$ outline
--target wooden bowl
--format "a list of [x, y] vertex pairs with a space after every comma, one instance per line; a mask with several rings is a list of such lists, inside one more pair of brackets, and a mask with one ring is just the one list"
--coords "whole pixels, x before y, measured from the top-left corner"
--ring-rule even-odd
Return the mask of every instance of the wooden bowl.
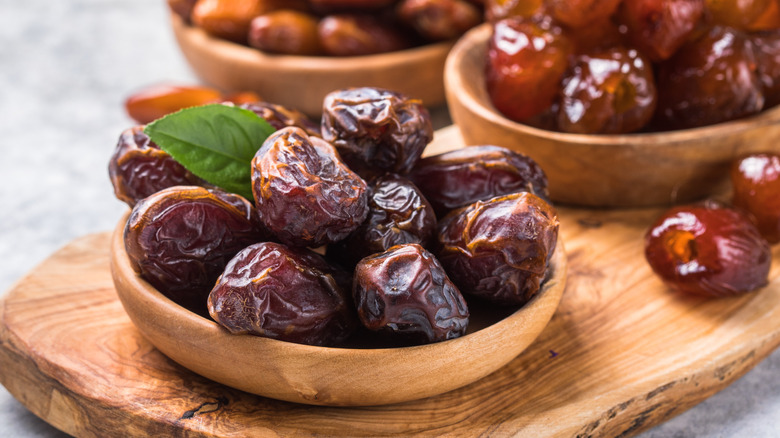
[[276, 55], [266, 54], [256, 49], [213, 37], [197, 27], [187, 25], [182, 19], [174, 14], [172, 18], [172, 26], [177, 41], [185, 57], [197, 75], [204, 81], [226, 91], [253, 91], [259, 94], [264, 100], [299, 110], [311, 116], [317, 117], [321, 114], [323, 100], [326, 94], [338, 89], [360, 86], [376, 86], [404, 93], [408, 96], [421, 99], [426, 106], [433, 107], [444, 103], [443, 71], [447, 54], [453, 45], [453, 41], [431, 44], [406, 50], [374, 55], [350, 57], [323, 57]]
[[169, 358], [196, 373], [231, 387], [271, 398], [314, 405], [351, 406], [391, 404], [437, 395], [471, 383], [504, 366], [526, 348], [542, 331], [556, 310], [565, 286], [567, 261], [561, 240], [551, 261], [552, 276], [543, 286], [543, 290], [525, 306], [499, 320], [488, 311], [471, 308], [470, 331], [461, 338], [428, 345], [397, 348], [331, 348], [303, 345], [249, 335], [233, 335], [212, 321], [189, 311], [169, 300], [137, 275], [132, 268], [125, 249], [123, 235], [126, 217], [115, 228], [111, 245], [111, 271], [118, 295], [127, 313], [143, 336]]
[[692, 201], [726, 189], [728, 185], [728, 166], [737, 156], [760, 151], [780, 151], [780, 107], [775, 107], [753, 117], [695, 129], [654, 133], [619, 135], [585, 135], [550, 132], [511, 121], [499, 113], [492, 104], [486, 91], [484, 73], [487, 45], [491, 32], [490, 24], [483, 24], [464, 35], [450, 52], [445, 69], [445, 87], [447, 100], [453, 120], [460, 128], [466, 145], [491, 144], [507, 147], [531, 156], [540, 164], [547, 174], [552, 199], [561, 203], [590, 206], [639, 206], [662, 205]]

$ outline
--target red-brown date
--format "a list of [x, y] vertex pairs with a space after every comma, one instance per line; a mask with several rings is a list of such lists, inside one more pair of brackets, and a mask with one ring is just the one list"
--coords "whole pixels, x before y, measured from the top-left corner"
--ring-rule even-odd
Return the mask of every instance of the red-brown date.
[[140, 201], [131, 212], [124, 233], [125, 247], [134, 270], [159, 291], [181, 305], [201, 313], [205, 310], [207, 297], [216, 280], [232, 257], [246, 246], [267, 239], [267, 234], [257, 219], [257, 213], [251, 203], [242, 197], [219, 190], [193, 186], [177, 186], [162, 190]]
[[680, 129], [698, 127], [736, 119], [758, 113], [765, 106], [761, 82], [759, 78], [752, 45], [746, 35], [732, 28], [714, 27], [697, 39], [682, 46], [674, 56], [659, 66], [657, 78], [658, 102], [656, 121], [662, 129]]
[[618, 15], [621, 21], [626, 27], [628, 37], [632, 44], [653, 61], [658, 61], [670, 58], [686, 41], [694, 30], [701, 19], [704, 12], [704, 0], [624, 0]]
[[430, 115], [419, 100], [409, 98], [397, 92], [376, 88], [365, 87], [334, 91], [326, 96], [323, 103], [322, 132], [323, 138], [335, 146], [346, 163], [359, 174], [369, 176], [374, 172], [381, 174], [386, 171], [402, 174], [408, 173], [420, 157], [425, 147], [433, 139], [433, 130]]
[[645, 235], [645, 256], [653, 271], [671, 288], [687, 294], [706, 296], [727, 296], [755, 290], [767, 284], [771, 260], [769, 245], [746, 215], [734, 209], [712, 202], [702, 204], [676, 207], [666, 211], [651, 227]]
[[547, 19], [512, 17], [496, 22], [493, 26], [493, 34], [488, 42], [488, 53], [485, 73], [487, 90], [493, 105], [503, 114], [512, 120], [521, 122], [542, 112], [552, 105], [559, 92], [560, 81], [567, 68], [568, 58], [573, 51], [573, 46], [560, 27], [554, 25]]
[[136, 126], [125, 131], [120, 135], [116, 148], [109, 162], [109, 176], [114, 188], [115, 196], [132, 207], [141, 200], [165, 188], [180, 185], [204, 185], [205, 182], [188, 171], [167, 153], [159, 148], [143, 131], [144, 126]]
[[765, 97], [765, 108], [771, 107], [780, 104], [780, 28], [773, 30], [759, 32], [750, 36], [756, 59], [757, 69], [763, 88], [763, 93]]
[[572, 28], [582, 28], [605, 19], [613, 14], [622, 0], [546, 0], [546, 4], [551, 15], [558, 21]]
[[280, 241], [289, 245], [315, 247], [342, 240], [359, 226], [368, 214], [366, 183], [342, 162], [333, 146], [319, 138], [307, 135], [305, 131], [296, 127], [289, 127], [275, 132], [263, 144], [252, 161], [252, 191], [261, 219], [265, 225]]
[[173, 112], [186, 108], [219, 102], [223, 98], [218, 90], [203, 86], [185, 86], [160, 84], [147, 87], [134, 93], [126, 99], [125, 104], [126, 112], [132, 119], [141, 124], [146, 124]]
[[709, 19], [715, 23], [740, 29], [746, 29], [753, 23], [761, 17], [764, 12], [768, 9], [772, 0], [705, 0], [707, 10]]
[[251, 23], [248, 38], [249, 45], [265, 52], [274, 53], [307, 56], [312, 56], [321, 54], [323, 50], [320, 43], [318, 31], [318, 17], [300, 11], [280, 10], [267, 13], [254, 18]]
[[418, 162], [409, 177], [420, 189], [440, 217], [457, 208], [463, 207], [478, 201], [522, 191], [534, 193], [545, 200], [549, 199], [546, 176], [540, 166], [529, 157], [498, 146], [484, 145], [469, 147], [424, 158]]
[[356, 267], [353, 282], [353, 297], [360, 320], [367, 329], [374, 331], [383, 331], [400, 340], [414, 344], [431, 343], [459, 337], [465, 334], [469, 317], [467, 304], [460, 292], [450, 280], [441, 265], [433, 255], [417, 244], [407, 244], [392, 247], [385, 252], [364, 258]]
[[287, 127], [297, 127], [302, 129], [310, 136], [320, 137], [320, 127], [304, 114], [299, 111], [287, 108], [281, 105], [264, 102], [254, 102], [240, 105], [241, 108], [252, 111], [262, 118], [277, 130]]
[[308, 2], [317, 13], [326, 14], [336, 12], [359, 11], [375, 11], [390, 6], [398, 0], [309, 0]]
[[279, 340], [310, 345], [327, 346], [338, 345], [352, 333], [357, 324], [349, 292], [351, 287], [349, 274], [327, 264], [321, 256], [307, 249], [289, 247], [282, 244], [265, 242], [252, 245], [242, 250], [230, 261], [208, 297], [208, 310], [213, 319], [232, 333], [237, 334], [246, 333]]
[[733, 199], [734, 205], [751, 213], [756, 220], [759, 231], [771, 243], [780, 243], [780, 155], [765, 153], [747, 156], [735, 162], [731, 169], [731, 178], [734, 190]]
[[333, 56], [359, 56], [396, 51], [411, 47], [412, 43], [401, 31], [397, 26], [372, 15], [344, 14], [326, 16], [319, 21], [318, 30], [320, 42], [326, 54]]
[[461, 35], [469, 29], [479, 24], [482, 20], [482, 12], [479, 8], [465, 0], [402, 0], [397, 7], [397, 11], [400, 21], [416, 30], [421, 36], [430, 41], [435, 41], [452, 39]]
[[476, 296], [501, 305], [523, 305], [537, 293], [548, 272], [548, 262], [556, 247], [558, 232], [558, 215], [549, 204], [534, 194], [524, 192], [493, 198], [484, 202], [480, 201], [462, 209], [454, 211], [440, 221], [438, 229], [439, 247], [438, 258], [452, 280], [464, 294]]
[[530, 17], [534, 15], [545, 13], [545, 0], [487, 0], [485, 3], [485, 17], [487, 21], [493, 23], [502, 19], [513, 16]]
[[618, 47], [614, 47], [599, 52], [578, 56], [563, 79], [557, 127], [564, 132], [584, 134], [617, 134], [633, 132], [642, 128], [651, 120], [656, 106], [657, 96], [651, 65], [637, 50]]
[[387, 174], [371, 182], [368, 197], [369, 213], [365, 221], [345, 239], [328, 247], [327, 255], [339, 260], [346, 266], [352, 267], [361, 259], [372, 254], [383, 252], [393, 246], [410, 243], [414, 243], [426, 246], [430, 244], [436, 228], [436, 218], [433, 208], [414, 184], [405, 178], [395, 174]]

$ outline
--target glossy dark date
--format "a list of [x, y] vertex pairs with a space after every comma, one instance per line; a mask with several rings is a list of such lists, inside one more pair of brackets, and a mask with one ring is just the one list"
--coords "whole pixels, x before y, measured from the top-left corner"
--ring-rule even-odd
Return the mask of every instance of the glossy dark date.
[[297, 127], [302, 129], [310, 136], [320, 136], [320, 130], [319, 125], [315, 123], [304, 114], [299, 111], [287, 108], [281, 105], [265, 102], [253, 102], [240, 105], [240, 108], [246, 109], [254, 112], [270, 124], [274, 128], [278, 130], [288, 127]]
[[349, 336], [357, 325], [349, 294], [350, 278], [348, 274], [328, 265], [322, 257], [307, 249], [292, 248], [278, 243], [259, 243], [243, 249], [229, 263], [208, 297], [208, 310], [213, 319], [232, 333], [246, 333], [285, 341], [318, 346], [330, 346], [339, 344]]
[[366, 183], [343, 163], [332, 146], [318, 137], [309, 136], [304, 130], [296, 127], [288, 127], [274, 133], [264, 143], [253, 159], [252, 166], [252, 190], [261, 219], [265, 225], [280, 241], [289, 245], [315, 247], [342, 240], [359, 226], [368, 214]]
[[433, 255], [417, 244], [406, 244], [392, 247], [385, 252], [365, 258], [357, 265], [353, 282], [353, 294], [359, 317], [364, 326], [370, 330], [388, 332], [405, 342], [418, 344], [435, 342], [459, 337], [465, 333], [468, 323], [469, 314], [467, 305], [457, 287], [450, 281], [441, 265]]
[[425, 246], [430, 243], [436, 228], [436, 216], [431, 206], [416, 186], [406, 178], [393, 174], [388, 174], [370, 183], [368, 200], [369, 214], [365, 221], [344, 240], [328, 247], [328, 256], [338, 259], [346, 266], [352, 267], [362, 258], [372, 254], [382, 252], [393, 246], [408, 243], [417, 243]]
[[109, 163], [109, 176], [114, 188], [115, 196], [132, 207], [139, 201], [165, 188], [180, 185], [202, 185], [206, 183], [188, 171], [167, 153], [159, 148], [143, 131], [144, 126], [137, 126], [122, 132]]
[[538, 292], [547, 274], [549, 260], [555, 249], [558, 232], [557, 214], [548, 203], [531, 193], [516, 193], [483, 201], [479, 201], [467, 207], [452, 212], [439, 222], [439, 259], [452, 280], [464, 294], [477, 296], [501, 305], [523, 305]]
[[162, 190], [140, 201], [131, 212], [124, 233], [125, 247], [134, 270], [159, 291], [181, 305], [200, 312], [205, 309], [206, 299], [210, 290], [230, 259], [239, 251], [249, 245], [267, 239], [267, 235], [257, 220], [257, 213], [252, 204], [240, 196], [215, 189], [191, 186], [177, 186]]
[[547, 179], [543, 171], [535, 161], [529, 157], [498, 146], [485, 145], [469, 147], [421, 159], [415, 166], [409, 177], [420, 189], [438, 214], [442, 216], [454, 209], [466, 206], [474, 202], [521, 191], [531, 192], [544, 199], [548, 199]]
[[374, 88], [353, 88], [332, 92], [326, 96], [323, 106], [322, 131], [323, 138], [335, 146], [346, 163], [359, 174], [366, 175], [388, 171], [403, 174], [409, 172], [421, 155], [425, 147], [433, 139], [433, 130], [430, 115], [419, 100], [409, 98], [397, 92]]

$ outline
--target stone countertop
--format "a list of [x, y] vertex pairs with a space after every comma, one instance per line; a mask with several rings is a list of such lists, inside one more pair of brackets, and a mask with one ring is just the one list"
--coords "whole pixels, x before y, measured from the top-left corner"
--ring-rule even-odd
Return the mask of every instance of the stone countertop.
[[[0, 161], [0, 293], [9, 289], [15, 281], [56, 250], [76, 237], [95, 232], [111, 230], [127, 207], [115, 199], [107, 175], [107, 163], [120, 132], [134, 123], [124, 114], [123, 100], [137, 88], [163, 82], [190, 84], [198, 82], [179, 53], [168, 25], [167, 10], [164, 0], [29, 0], [22, 2], [0, 1], [0, 142], [2, 154]], [[780, 349], [734, 384], [692, 409], [662, 425], [645, 432], [641, 437], [780, 437]], [[64, 435], [30, 413], [0, 386], [0, 437], [55, 437]]]

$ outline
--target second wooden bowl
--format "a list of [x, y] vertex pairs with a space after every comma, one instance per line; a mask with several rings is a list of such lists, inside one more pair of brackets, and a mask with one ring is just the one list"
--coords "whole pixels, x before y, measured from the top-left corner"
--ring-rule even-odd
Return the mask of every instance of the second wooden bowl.
[[382, 54], [341, 58], [304, 56], [270, 55], [249, 47], [212, 37], [199, 28], [187, 25], [182, 19], [174, 14], [172, 18], [172, 26], [177, 41], [185, 57], [197, 75], [204, 81], [225, 91], [255, 91], [265, 100], [301, 111], [316, 118], [322, 113], [322, 105], [325, 95], [332, 91], [349, 87], [372, 86], [394, 90], [423, 101], [426, 106], [433, 107], [444, 103], [443, 71], [447, 54], [453, 45], [453, 41], [431, 44], [406, 50]]
[[315, 405], [347, 406], [380, 405], [408, 401], [440, 394], [471, 383], [504, 366], [521, 352], [540, 334], [555, 312], [565, 287], [567, 264], [563, 243], [559, 240], [556, 251], [551, 261], [552, 274], [536, 297], [520, 309], [500, 319], [487, 309], [479, 310], [472, 307], [469, 331], [464, 337], [433, 344], [398, 348], [331, 348], [303, 345], [249, 335], [233, 335], [212, 321], [189, 311], [166, 298], [133, 271], [125, 249], [123, 235], [126, 217], [120, 222], [114, 232], [111, 245], [111, 270], [117, 293], [127, 313], [142, 335], [169, 358], [196, 373], [228, 386], [270, 398]]
[[621, 135], [578, 135], [546, 131], [511, 121], [499, 113], [492, 104], [486, 90], [484, 73], [488, 39], [491, 34], [490, 25], [484, 24], [465, 34], [450, 52], [445, 69], [445, 90], [452, 118], [460, 128], [466, 145], [491, 144], [507, 147], [526, 154], [535, 159], [547, 173], [552, 200], [563, 203], [590, 206], [638, 206], [661, 205], [692, 201], [726, 189], [728, 182], [728, 167], [733, 160], [745, 154], [762, 151], [780, 151], [780, 107], [773, 108], [753, 117], [701, 128], [669, 132]]

